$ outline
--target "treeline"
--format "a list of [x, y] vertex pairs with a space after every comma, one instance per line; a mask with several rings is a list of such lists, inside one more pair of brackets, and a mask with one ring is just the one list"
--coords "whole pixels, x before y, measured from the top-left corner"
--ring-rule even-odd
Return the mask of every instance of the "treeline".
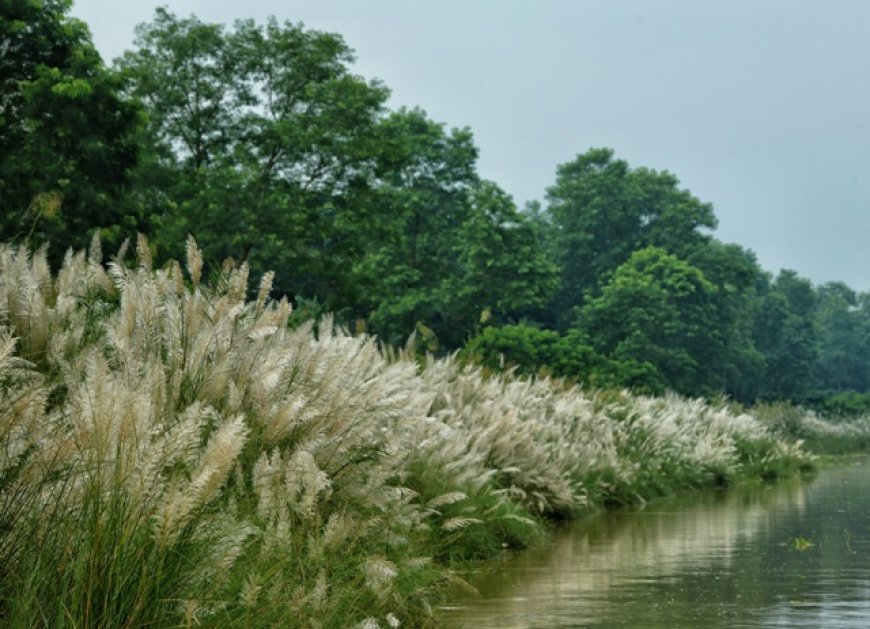
[[137, 231], [148, 234], [156, 263], [182, 255], [187, 234], [195, 236], [213, 270], [226, 258], [247, 262], [255, 277], [275, 269], [274, 294], [291, 296], [302, 315], [334, 312], [352, 330], [373, 332], [388, 343], [401, 344], [414, 332], [420, 348], [440, 353], [457, 349], [496, 370], [507, 364], [524, 373], [545, 372], [600, 386], [630, 386], [640, 391], [712, 396], [723, 393], [738, 401], [789, 400], [844, 412], [870, 407], [870, 294], [858, 294], [841, 282], [816, 286], [792, 271], [768, 274], [746, 248], [716, 241], [714, 208], [681, 188], [674, 174], [629, 166], [609, 149], [591, 149], [560, 167], [544, 201], [521, 208], [495, 183], [482, 179], [476, 170], [477, 150], [469, 129], [447, 129], [418, 109], [387, 109], [388, 88], [351, 72], [353, 54], [340, 36], [289, 23], [240, 21], [230, 28], [158, 10], [153, 22], [138, 27], [135, 45], [109, 69], [98, 56], [85, 25], [68, 16], [69, 0], [12, 0], [4, 2], [0, 30], [0, 239], [36, 245], [47, 241], [56, 268], [68, 247], [82, 248], [97, 229], [109, 251]]

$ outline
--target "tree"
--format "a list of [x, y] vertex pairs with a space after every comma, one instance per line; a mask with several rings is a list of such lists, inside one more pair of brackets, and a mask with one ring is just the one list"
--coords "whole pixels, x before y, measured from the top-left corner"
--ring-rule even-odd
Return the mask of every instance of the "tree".
[[550, 367], [556, 360], [556, 349], [561, 336], [553, 330], [540, 329], [525, 324], [498, 327], [488, 326], [466, 344], [462, 352], [466, 356], [492, 370], [500, 370], [504, 367], [515, 369], [516, 373], [523, 375], [534, 375], [543, 367]]
[[632, 254], [628, 260], [617, 268], [599, 296], [587, 302], [581, 313], [581, 326], [587, 333], [596, 351], [618, 361], [652, 364], [666, 386], [684, 394], [695, 395], [717, 392], [719, 385], [715, 358], [722, 341], [719, 336], [722, 332], [709, 324], [715, 313], [717, 289], [699, 269], [660, 248], [647, 247]]
[[369, 236], [377, 241], [360, 266], [370, 288], [372, 329], [390, 342], [401, 342], [421, 324], [432, 331], [442, 347], [454, 348], [464, 344], [479, 325], [512, 322], [545, 306], [555, 287], [556, 269], [543, 254], [533, 224], [516, 208], [511, 198], [493, 183], [479, 180], [475, 167], [477, 150], [467, 129], [446, 132], [443, 126], [430, 121], [420, 110], [402, 110], [386, 118], [384, 131], [391, 160], [378, 188], [381, 208], [385, 208], [379, 228]]
[[476, 169], [477, 149], [468, 129], [445, 130], [444, 125], [431, 121], [422, 110], [402, 110], [386, 116], [379, 131], [382, 146], [375, 205], [380, 208], [379, 218], [366, 233], [367, 251], [356, 268], [362, 283], [369, 288], [363, 299], [368, 306], [372, 330], [391, 342], [402, 342], [421, 324], [434, 327], [436, 336], [443, 337], [451, 308], [445, 309], [442, 301], [447, 291], [447, 278], [461, 276], [461, 265], [456, 254], [457, 232], [470, 216], [472, 194], [479, 181]]
[[830, 282], [817, 288], [818, 304], [816, 317], [819, 333], [819, 349], [817, 373], [819, 389], [826, 392], [867, 391], [870, 386], [870, 328], [859, 307], [858, 295], [843, 282]]
[[[460, 273], [447, 279], [444, 301], [452, 306], [453, 312], [448, 330], [462, 330], [467, 334], [475, 322], [483, 317], [486, 323], [498, 325], [533, 317], [543, 309], [557, 288], [557, 269], [541, 248], [532, 222], [517, 210], [511, 197], [491, 182], [482, 182], [473, 193], [469, 216], [458, 231], [453, 252], [460, 265]], [[453, 334], [453, 343], [466, 340]]]
[[711, 332], [708, 356], [714, 368], [711, 372], [711, 384], [734, 399], [748, 403], [754, 402], [764, 370], [764, 357], [755, 347], [753, 337], [753, 317], [759, 283], [763, 282], [764, 276], [753, 253], [735, 244], [725, 244], [711, 238], [707, 245], [694, 250], [687, 261], [700, 270], [717, 289], [712, 297], [714, 303], [707, 325]]
[[249, 262], [254, 269], [277, 268], [276, 289], [322, 300], [334, 308], [350, 303], [358, 295], [354, 277], [346, 271], [359, 259], [364, 239], [359, 237], [377, 209], [369, 201], [380, 149], [377, 139], [387, 90], [376, 82], [368, 82], [348, 71], [354, 55], [339, 36], [304, 29], [302, 25], [269, 20], [262, 26], [250, 21], [237, 22], [232, 30], [194, 18], [181, 19], [160, 8], [153, 22], [137, 28], [137, 50], [125, 54], [120, 64], [130, 93], [144, 100], [154, 141], [148, 173], [140, 173], [143, 179], [170, 182], [168, 196], [150, 195], [160, 227], [156, 239], [166, 255], [177, 255], [187, 232], [197, 237], [209, 259], [215, 262], [229, 256]]
[[555, 331], [538, 328], [525, 324], [486, 327], [466, 344], [461, 353], [464, 357], [495, 371], [500, 371], [508, 367], [521, 375], [534, 375], [544, 373], [566, 378], [594, 387], [602, 388], [629, 387], [640, 393], [662, 393], [665, 388], [660, 376], [652, 364], [631, 359], [620, 361], [602, 356], [592, 347], [586, 334], [575, 328], [562, 335]]
[[146, 195], [158, 226], [157, 241], [163, 253], [177, 255], [187, 233], [193, 234], [214, 263], [228, 256], [248, 261], [256, 272], [276, 268], [275, 288], [352, 319], [368, 319], [369, 328], [389, 341], [402, 342], [421, 325], [448, 348], [458, 347], [473, 332], [485, 311], [501, 322], [543, 306], [554, 287], [554, 268], [542, 255], [533, 226], [495, 185], [480, 182], [476, 169], [477, 150], [468, 129], [447, 130], [418, 110], [385, 111], [386, 88], [349, 73], [353, 56], [339, 36], [311, 31], [294, 24], [239, 22], [230, 30], [192, 18], [181, 19], [160, 8], [154, 21], [138, 28], [137, 51], [127, 53], [120, 64], [131, 94], [144, 100], [154, 141], [139, 177], [161, 183], [168, 192]]
[[0, 9], [0, 147], [0, 229], [3, 239], [53, 243], [52, 258], [56, 263], [68, 247], [85, 247], [95, 227], [101, 229], [103, 238], [111, 244], [141, 227], [141, 220], [126, 202], [130, 173], [138, 161], [140, 109], [120, 95], [120, 79], [105, 68], [84, 24], [66, 15], [71, 3], [67, 0], [7, 0]]
[[552, 227], [551, 237], [554, 257], [561, 269], [561, 289], [554, 306], [561, 315], [563, 325], [570, 321], [571, 310], [599, 294], [609, 275], [636, 251], [649, 246], [659, 247], [685, 259], [698, 247], [706, 245], [710, 237], [701, 230], [715, 228], [716, 222], [711, 205], [700, 202], [687, 191], [678, 189], [678, 180], [672, 174], [643, 168], [631, 169], [625, 161], [614, 159], [612, 149], [599, 148], [590, 150], [571, 161], [558, 167], [556, 183], [547, 190], [547, 214]]
[[759, 397], [770, 399], [801, 401], [811, 392], [818, 353], [818, 330], [815, 318], [817, 297], [810, 281], [789, 270], [782, 270], [775, 280], [762, 289], [754, 318], [754, 345], [764, 357], [765, 371], [760, 383]]

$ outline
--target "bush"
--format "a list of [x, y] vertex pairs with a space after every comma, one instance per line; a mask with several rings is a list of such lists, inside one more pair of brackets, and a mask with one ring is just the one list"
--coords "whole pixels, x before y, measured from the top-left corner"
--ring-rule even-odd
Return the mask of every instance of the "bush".
[[500, 327], [488, 327], [468, 342], [462, 352], [464, 356], [494, 371], [500, 371], [505, 368], [514, 368], [517, 374], [534, 375], [543, 367], [554, 364], [557, 354], [557, 345], [561, 338], [556, 331], [544, 330], [527, 325], [520, 324]]
[[830, 395], [824, 397], [820, 404], [819, 411], [827, 416], [857, 417], [864, 415], [870, 415], [870, 393], [861, 393], [854, 391], [847, 391]]
[[496, 372], [508, 369], [519, 375], [532, 375], [543, 374], [566, 378], [593, 388], [611, 388], [628, 387], [639, 393], [662, 394], [665, 389], [661, 376], [652, 364], [633, 360], [619, 361], [602, 356], [591, 346], [585, 333], [578, 329], [571, 329], [563, 336], [552, 330], [544, 330], [527, 325], [522, 324], [486, 328], [477, 336], [470, 340], [461, 353], [464, 358]]

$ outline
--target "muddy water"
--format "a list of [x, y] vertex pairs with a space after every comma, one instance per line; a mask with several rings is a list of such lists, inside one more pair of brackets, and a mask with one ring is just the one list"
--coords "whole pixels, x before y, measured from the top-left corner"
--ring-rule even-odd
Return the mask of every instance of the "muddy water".
[[439, 612], [439, 626], [500, 629], [574, 627], [826, 627], [870, 627], [870, 458], [851, 459], [835, 469], [823, 469], [814, 479], [794, 479], [767, 486], [753, 486], [689, 496], [653, 505], [641, 510], [608, 513], [558, 531], [549, 544], [507, 560], [491, 563], [470, 579], [481, 596], [458, 595]]

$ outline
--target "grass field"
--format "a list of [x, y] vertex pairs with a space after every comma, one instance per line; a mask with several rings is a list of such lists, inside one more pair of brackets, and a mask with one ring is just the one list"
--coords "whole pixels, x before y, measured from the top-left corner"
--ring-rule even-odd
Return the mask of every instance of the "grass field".
[[[544, 534], [547, 520], [576, 517], [612, 504], [634, 504], [685, 489], [726, 484], [743, 477], [772, 478], [810, 465], [811, 455], [785, 433], [786, 422], [823, 431], [818, 418], [771, 413], [761, 420], [723, 405], [676, 397], [648, 398], [622, 391], [590, 392], [554, 380], [493, 377], [451, 358], [417, 360], [411, 352], [384, 351], [374, 338], [343, 333], [329, 320], [289, 327], [290, 304], [269, 300], [270, 274], [249, 294], [248, 268], [228, 268], [207, 287], [201, 281], [202, 257], [191, 239], [184, 270], [177, 262], [152, 270], [147, 242], [140, 238], [134, 269], [122, 264], [123, 253], [105, 267], [97, 240], [89, 252], [69, 253], [60, 272], [51, 274], [43, 254], [0, 245], [0, 621], [8, 627], [272, 627], [415, 627], [425, 625], [447, 585], [460, 581], [453, 568], [510, 549], [522, 548]], [[867, 421], [858, 430], [870, 435]]]

